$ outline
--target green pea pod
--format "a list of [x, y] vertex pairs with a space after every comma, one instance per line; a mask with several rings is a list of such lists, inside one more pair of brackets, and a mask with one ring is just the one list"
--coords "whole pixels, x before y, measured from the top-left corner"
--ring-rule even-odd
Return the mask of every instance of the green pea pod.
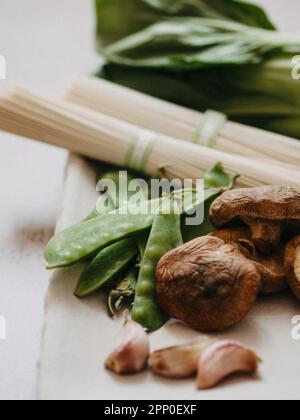
[[[95, 252], [113, 243], [148, 229], [152, 226], [154, 217], [164, 205], [168, 203], [169, 199], [165, 197], [156, 199], [145, 201], [137, 205], [133, 204], [125, 207], [80, 223], [57, 234], [48, 244], [45, 251], [45, 257], [48, 269], [70, 266], [83, 259], [93, 256]], [[207, 195], [212, 195], [216, 193], [216, 189], [211, 189], [206, 192]], [[191, 210], [195, 205], [195, 200], [191, 198]], [[180, 196], [180, 190], [176, 193]], [[191, 195], [189, 190], [189, 196]]]
[[108, 213], [97, 217], [88, 221], [82, 222], [57, 234], [48, 244], [45, 251], [45, 257], [47, 265], [49, 269], [69, 266], [79, 261], [92, 255], [98, 250], [142, 231], [149, 229], [152, 225], [154, 216], [150, 214], [125, 214], [127, 215], [120, 214]]
[[168, 214], [160, 214], [155, 216], [152, 228], [144, 256], [142, 260], [140, 272], [137, 285], [132, 315], [133, 320], [137, 321], [145, 328], [150, 331], [158, 330], [167, 321], [167, 317], [162, 311], [159, 306], [156, 293], [156, 268], [160, 259], [169, 251], [176, 248], [182, 244], [182, 239], [180, 227], [180, 214], [174, 213]]
[[138, 249], [135, 241], [131, 239], [125, 239], [114, 244], [102, 250], [81, 275], [80, 279], [75, 291], [75, 295], [78, 297], [85, 297], [106, 286], [110, 285], [113, 281], [117, 280], [122, 273], [126, 270], [128, 266], [138, 253]]
[[149, 236], [149, 232], [144, 232], [136, 237], [136, 242], [139, 249], [139, 261], [141, 262], [144, 256], [148, 240]]
[[[96, 208], [94, 209], [93, 209], [89, 215], [83, 220], [83, 222], [88, 221], [95, 218], [96, 216], [97, 218], [100, 214], [99, 212]], [[115, 207], [114, 206], [109, 204], [109, 208], [108, 206], [107, 211], [108, 212], [115, 209]]]

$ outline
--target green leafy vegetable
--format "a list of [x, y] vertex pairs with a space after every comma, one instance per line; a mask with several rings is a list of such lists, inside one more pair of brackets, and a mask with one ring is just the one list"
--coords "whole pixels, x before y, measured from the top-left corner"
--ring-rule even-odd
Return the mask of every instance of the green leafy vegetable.
[[[261, 61], [265, 55], [278, 48], [289, 47], [294, 44], [299, 47], [299, 39], [284, 35], [272, 30], [272, 25], [265, 22], [252, 22], [256, 27], [250, 25], [244, 13], [233, 13], [246, 5], [241, 2], [215, 1], [189, 1], [184, 0], [176, 1], [146, 1], [136, 0], [136, 6], [146, 4], [156, 10], [160, 10], [162, 14], [159, 19], [151, 19], [151, 13], [144, 12], [150, 19], [144, 22], [142, 30], [132, 33], [128, 29], [128, 34], [123, 36], [115, 42], [104, 44], [102, 51], [111, 62], [132, 66], [151, 67], [179, 69], [193, 69], [205, 66], [214, 65], [256, 63]], [[99, 10], [99, 35], [106, 39], [105, 22], [100, 18], [107, 2], [113, 3], [116, 8], [117, 0], [105, 0], [98, 4]], [[126, 20], [126, 15], [122, 20], [123, 25]], [[263, 24], [264, 29], [257, 27]], [[254, 15], [258, 15], [258, 7]], [[111, 27], [106, 30], [111, 31]]]
[[226, 172], [221, 162], [218, 162], [204, 174], [204, 178], [205, 186], [206, 189], [211, 188], [216, 188], [220, 189], [220, 193], [230, 189], [234, 188], [235, 183], [239, 175], [231, 176]]
[[300, 39], [295, 37], [283, 35], [279, 32], [255, 28], [234, 22], [223, 20], [190, 17], [192, 18], [175, 18], [171, 21], [167, 20], [150, 26], [143, 30], [127, 37], [103, 49], [104, 55], [111, 61], [115, 63], [138, 67], [155, 67], [159, 68], [191, 70], [209, 66], [237, 65], [259, 63], [279, 48], [288, 50], [300, 46]]
[[276, 31], [261, 8], [248, 2], [221, 0], [127, 0], [125, 9], [122, 0], [103, 0], [97, 2], [98, 24], [98, 45], [108, 60], [108, 64], [100, 74], [107, 79], [175, 103], [202, 111], [213, 109], [223, 112], [231, 119], [300, 138], [300, 96], [299, 81], [292, 78], [292, 57], [300, 54], [300, 36], [291, 34], [287, 35]]
[[253, 26], [268, 29], [276, 29], [265, 13], [260, 7], [245, 1], [235, 0], [126, 0], [126, 7], [124, 7], [124, 0], [96, 0], [96, 10], [98, 18], [97, 34], [101, 45], [105, 46], [143, 29], [147, 26], [161, 21], [167, 18], [178, 17], [202, 17], [231, 20]]

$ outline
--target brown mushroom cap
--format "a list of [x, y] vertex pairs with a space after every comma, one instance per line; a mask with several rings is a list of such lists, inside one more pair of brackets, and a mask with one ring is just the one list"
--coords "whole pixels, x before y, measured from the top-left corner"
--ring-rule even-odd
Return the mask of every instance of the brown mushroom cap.
[[225, 244], [223, 240], [210, 236], [206, 236], [194, 240], [166, 254], [160, 261], [157, 268], [157, 292], [160, 305], [170, 316], [185, 322], [192, 327], [201, 331], [221, 331], [241, 321], [253, 307], [260, 289], [260, 276], [254, 264], [242, 254], [237, 246], [229, 244]]
[[300, 300], [300, 236], [297, 236], [288, 243], [285, 250], [285, 258], [284, 256], [285, 263], [285, 267], [287, 275], [288, 283], [294, 294], [296, 298]]
[[223, 227], [235, 221], [242, 221], [251, 228], [252, 234], [252, 238], [258, 250], [265, 253], [268, 253], [279, 247], [282, 230], [289, 221], [296, 221], [300, 223], [300, 194], [292, 188], [281, 186], [264, 186], [260, 187], [230, 190], [224, 193], [214, 201], [210, 209], [210, 217], [213, 224], [218, 228]]
[[216, 199], [211, 207], [210, 214], [215, 226], [220, 227], [225, 225], [237, 217], [248, 217], [252, 219], [260, 218], [266, 220], [276, 221], [295, 220], [300, 220], [300, 194], [292, 188], [281, 186], [260, 186], [262, 187], [234, 189], [223, 193], [220, 197]]

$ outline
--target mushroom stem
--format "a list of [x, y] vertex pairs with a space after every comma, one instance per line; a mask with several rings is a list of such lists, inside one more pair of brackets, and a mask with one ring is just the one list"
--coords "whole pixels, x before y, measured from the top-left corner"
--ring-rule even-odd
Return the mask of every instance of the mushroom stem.
[[258, 252], [252, 240], [250, 240], [250, 232], [243, 227], [236, 227], [234, 228], [222, 229], [214, 232], [210, 235], [222, 239], [226, 243], [237, 244], [242, 254], [247, 258], [253, 261], [253, 263], [256, 267], [261, 277], [261, 293], [266, 294], [280, 293], [287, 288], [287, 280], [283, 262], [284, 247], [282, 243], [277, 251], [270, 255], [266, 255]]
[[300, 236], [297, 236], [288, 243], [285, 250], [285, 267], [288, 279], [288, 283], [296, 298], [300, 300]]
[[227, 377], [235, 373], [243, 373], [256, 374], [258, 367], [259, 359], [255, 353], [236, 342], [230, 341], [220, 341], [207, 348], [202, 354], [199, 360], [197, 383], [199, 389], [208, 389], [215, 386]]
[[277, 260], [276, 255], [273, 257], [258, 260], [256, 264], [257, 268], [260, 273], [261, 277], [261, 293], [266, 295], [280, 293], [286, 290], [288, 286], [286, 273], [284, 269], [283, 256], [279, 255]]
[[262, 253], [269, 254], [280, 246], [281, 234], [282, 230], [280, 224], [275, 222], [258, 219], [253, 221], [253, 220], [248, 222], [252, 232], [252, 239], [257, 249]]

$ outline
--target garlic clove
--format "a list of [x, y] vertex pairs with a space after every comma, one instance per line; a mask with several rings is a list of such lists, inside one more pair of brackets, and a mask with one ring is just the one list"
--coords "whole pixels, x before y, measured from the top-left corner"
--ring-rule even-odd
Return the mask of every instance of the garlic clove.
[[239, 343], [232, 341], [220, 341], [208, 347], [201, 355], [198, 364], [198, 369], [197, 384], [199, 389], [207, 389], [215, 386], [227, 377], [235, 373], [248, 373], [254, 375], [257, 371], [260, 360], [256, 354]]
[[152, 353], [150, 360], [151, 368], [154, 373], [160, 376], [173, 379], [179, 379], [188, 378], [196, 374], [200, 354], [214, 341], [206, 337], [196, 342], [180, 346], [176, 346], [160, 350]]
[[119, 345], [117, 347], [107, 359], [105, 363], [105, 367], [117, 374], [121, 375], [137, 373], [141, 371], [146, 367], [150, 353], [150, 342], [147, 334], [141, 325], [131, 320], [130, 321], [126, 320], [121, 333]]

